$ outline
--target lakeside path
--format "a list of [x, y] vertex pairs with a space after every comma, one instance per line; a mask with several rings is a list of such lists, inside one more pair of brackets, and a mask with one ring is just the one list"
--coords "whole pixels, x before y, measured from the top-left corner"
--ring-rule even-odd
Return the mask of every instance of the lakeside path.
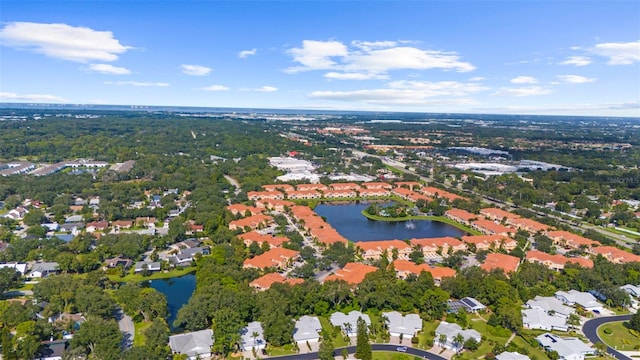
[[464, 225], [451, 220], [443, 216], [433, 216], [421, 215], [415, 216], [399, 217], [395, 218], [372, 215], [363, 210], [361, 214], [371, 220], [377, 221], [398, 222], [402, 221], [419, 220], [425, 220], [441, 222], [455, 227], [472, 235], [481, 235], [480, 232]]

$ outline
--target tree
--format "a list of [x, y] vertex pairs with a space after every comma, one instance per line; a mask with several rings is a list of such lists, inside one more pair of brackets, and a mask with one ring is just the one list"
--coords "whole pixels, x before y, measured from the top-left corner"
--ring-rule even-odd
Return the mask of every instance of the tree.
[[441, 347], [444, 347], [446, 344], [448, 339], [446, 334], [440, 334], [438, 338], [438, 341]]
[[456, 349], [456, 353], [460, 353], [460, 352], [463, 348], [464, 340], [464, 336], [461, 334], [459, 333], [454, 337], [453, 342], [453, 343]]
[[157, 358], [166, 358], [169, 353], [167, 345], [169, 341], [169, 329], [166, 323], [163, 319], [159, 318], [155, 318], [150, 326], [143, 332], [146, 337], [146, 347], [150, 353], [155, 354]]
[[636, 312], [631, 318], [629, 322], [629, 327], [634, 330], [636, 331], [640, 331], [640, 311], [638, 312]]
[[10, 267], [0, 268], [0, 295], [11, 289], [19, 286], [21, 282], [20, 279], [20, 273], [13, 268]]
[[358, 318], [357, 323], [356, 353], [355, 354], [356, 358], [363, 360], [372, 360], [372, 350], [370, 342], [369, 343], [367, 324], [362, 318]]
[[318, 356], [320, 360], [333, 360], [334, 358], [333, 354], [334, 350], [334, 345], [331, 340], [332, 339], [325, 339], [323, 338], [322, 342], [321, 342], [319, 347]]
[[117, 360], [120, 356], [120, 344], [122, 339], [122, 335], [117, 324], [114, 319], [106, 320], [96, 317], [91, 317], [83, 323], [75, 334], [71, 342], [71, 347], [84, 347], [85, 353], [90, 354], [97, 359], [106, 360]]

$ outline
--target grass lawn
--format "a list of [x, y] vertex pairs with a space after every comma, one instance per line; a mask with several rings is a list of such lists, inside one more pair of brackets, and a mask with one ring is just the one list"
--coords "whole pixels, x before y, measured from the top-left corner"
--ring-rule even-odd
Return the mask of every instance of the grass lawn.
[[271, 356], [275, 356], [290, 355], [298, 353], [293, 349], [293, 345], [291, 344], [286, 344], [285, 346], [279, 347], [268, 346], [267, 351], [270, 357]]
[[426, 344], [430, 341], [433, 342], [434, 336], [430, 334], [438, 327], [439, 323], [434, 321], [428, 322], [425, 321], [422, 331], [418, 334], [419, 342], [417, 348], [425, 349], [426, 350], [431, 348], [433, 346], [429, 346]]
[[[345, 340], [343, 335], [341, 331], [338, 331], [337, 333], [332, 340], [335, 348], [344, 347], [350, 345]], [[330, 322], [328, 318], [324, 316], [319, 316], [318, 318], [320, 319], [321, 325], [324, 330], [330, 333], [333, 333], [333, 326]]]
[[416, 356], [394, 352], [379, 351], [375, 351], [371, 354], [373, 355], [372, 359], [375, 360], [407, 360], [420, 359], [422, 358]]
[[511, 341], [520, 348], [526, 349], [528, 352], [528, 356], [532, 358], [545, 359], [547, 356], [545, 351], [541, 348], [537, 346], [535, 347], [533, 346], [526, 340], [521, 336], [517, 336]]
[[151, 322], [146, 322], [142, 321], [144, 322], [135, 322], [134, 325], [135, 330], [134, 341], [133, 345], [135, 346], [139, 346], [140, 347], [145, 345], [146, 343], [146, 337], [144, 334], [144, 330], [151, 326]]
[[[608, 346], [624, 351], [632, 351], [637, 344], [640, 344], [640, 338], [637, 337], [630, 333], [629, 329], [625, 326], [625, 322], [616, 322], [612, 323], [608, 323], [603, 325], [598, 328], [598, 335]], [[606, 335], [603, 330], [607, 328], [611, 329], [613, 333]]]
[[150, 280], [163, 279], [178, 277], [189, 274], [196, 271], [198, 267], [187, 267], [185, 268], [178, 268], [165, 272], [155, 272], [148, 276], [144, 276], [141, 274], [129, 274], [124, 277], [122, 277], [115, 275], [108, 275], [110, 280], [116, 282], [141, 282]]

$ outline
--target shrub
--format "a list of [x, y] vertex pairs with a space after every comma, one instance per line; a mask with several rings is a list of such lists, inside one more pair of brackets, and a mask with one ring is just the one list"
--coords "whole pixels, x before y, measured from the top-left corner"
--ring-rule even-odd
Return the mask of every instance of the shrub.
[[610, 335], [612, 334], [612, 330], [610, 328], [606, 328], [603, 330], [604, 334]]
[[411, 343], [414, 344], [418, 344], [419, 342], [419, 338], [417, 336], [413, 336], [411, 339]]

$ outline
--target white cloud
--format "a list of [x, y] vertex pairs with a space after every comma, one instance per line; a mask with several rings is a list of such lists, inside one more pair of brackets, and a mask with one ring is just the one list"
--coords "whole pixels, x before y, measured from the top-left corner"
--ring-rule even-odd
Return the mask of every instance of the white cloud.
[[238, 55], [241, 58], [247, 58], [248, 56], [252, 56], [256, 54], [258, 49], [254, 48], [250, 50], [244, 50], [239, 52]]
[[337, 64], [330, 58], [335, 57], [342, 57], [347, 56], [348, 52], [347, 48], [343, 43], [336, 41], [324, 41], [304, 40], [302, 48], [293, 48], [287, 51], [292, 55], [295, 62], [299, 62], [303, 66], [292, 67], [286, 70], [287, 72], [294, 73], [309, 70], [314, 70], [329, 69], [335, 66]]
[[437, 50], [425, 50], [408, 46], [398, 46], [398, 42], [390, 41], [377, 41], [373, 42], [359, 41], [353, 41], [350, 48], [341, 42], [337, 41], [326, 41], [304, 40], [302, 48], [294, 48], [287, 51], [299, 65], [284, 70], [289, 73], [314, 70], [333, 70], [324, 77], [339, 79], [364, 79], [366, 74], [371, 78], [380, 78], [392, 70], [423, 70], [432, 69], [453, 70], [459, 72], [466, 72], [474, 70], [475, 66], [467, 62], [460, 61], [460, 57], [456, 53]]
[[358, 80], [381, 79], [386, 79], [389, 77], [381, 74], [371, 73], [354, 73], [356, 72], [350, 73], [331, 72], [324, 74], [324, 78], [339, 80]]
[[67, 102], [64, 98], [58, 96], [47, 94], [30, 94], [22, 95], [14, 93], [4, 92], [0, 92], [0, 100], [7, 101], [21, 101], [44, 102]]
[[262, 87], [255, 89], [253, 89], [253, 91], [262, 92], [274, 92], [278, 91], [278, 88], [271, 86], [262, 86]]
[[539, 86], [528, 86], [530, 87], [509, 88], [505, 87], [501, 88], [495, 93], [492, 95], [501, 96], [509, 96], [522, 97], [544, 95], [549, 95], [553, 90]]
[[620, 43], [605, 43], [597, 44], [589, 51], [597, 55], [609, 58], [608, 64], [613, 65], [628, 65], [636, 62], [640, 62], [640, 40], [634, 42]]
[[169, 83], [159, 82], [148, 82], [126, 81], [120, 81], [114, 82], [110, 81], [106, 81], [105, 84], [112, 85], [127, 86], [127, 85], [131, 86], [144, 87], [166, 87], [170, 85]]
[[118, 67], [108, 64], [91, 64], [88, 66], [88, 70], [105, 74], [122, 75], [131, 74], [130, 70], [123, 67]]
[[[387, 88], [357, 90], [355, 91], [315, 91], [308, 95], [310, 98], [332, 100], [348, 101], [368, 104], [387, 105], [405, 105], [410, 106], [433, 105], [468, 105], [476, 102], [464, 97], [473, 93], [481, 91], [488, 90], [488, 88], [476, 83], [462, 83], [451, 81], [436, 82], [420, 81], [408, 81], [394, 81], [387, 84]], [[449, 97], [444, 99], [440, 97]]]
[[27, 22], [10, 22], [0, 30], [0, 40], [4, 46], [28, 50], [54, 58], [78, 62], [101, 61], [116, 61], [119, 55], [132, 48], [123, 45], [113, 37], [113, 33], [109, 31], [99, 31], [86, 27], [76, 27], [65, 24], [56, 23], [52, 24]]
[[214, 91], [212, 92], [221, 91], [226, 91], [230, 90], [227, 86], [221, 85], [213, 85], [209, 86], [201, 88], [202, 90], [209, 91]]
[[205, 76], [209, 74], [212, 70], [211, 68], [203, 66], [197, 65], [182, 64], [181, 67], [183, 75], [184, 74], [192, 76]]
[[592, 63], [592, 61], [589, 57], [583, 56], [570, 56], [565, 61], [558, 63], [561, 65], [569, 65], [580, 66], [584, 66], [588, 65]]
[[538, 82], [538, 80], [536, 78], [528, 76], [517, 76], [517, 77], [510, 80], [511, 83], [518, 84], [537, 84]]
[[585, 83], [593, 82], [597, 79], [593, 78], [588, 78], [583, 76], [575, 75], [560, 75], [556, 77], [563, 82], [566, 83], [578, 84]]
[[486, 80], [486, 78], [484, 77], [473, 77], [468, 80], [472, 82], [477, 82]]

